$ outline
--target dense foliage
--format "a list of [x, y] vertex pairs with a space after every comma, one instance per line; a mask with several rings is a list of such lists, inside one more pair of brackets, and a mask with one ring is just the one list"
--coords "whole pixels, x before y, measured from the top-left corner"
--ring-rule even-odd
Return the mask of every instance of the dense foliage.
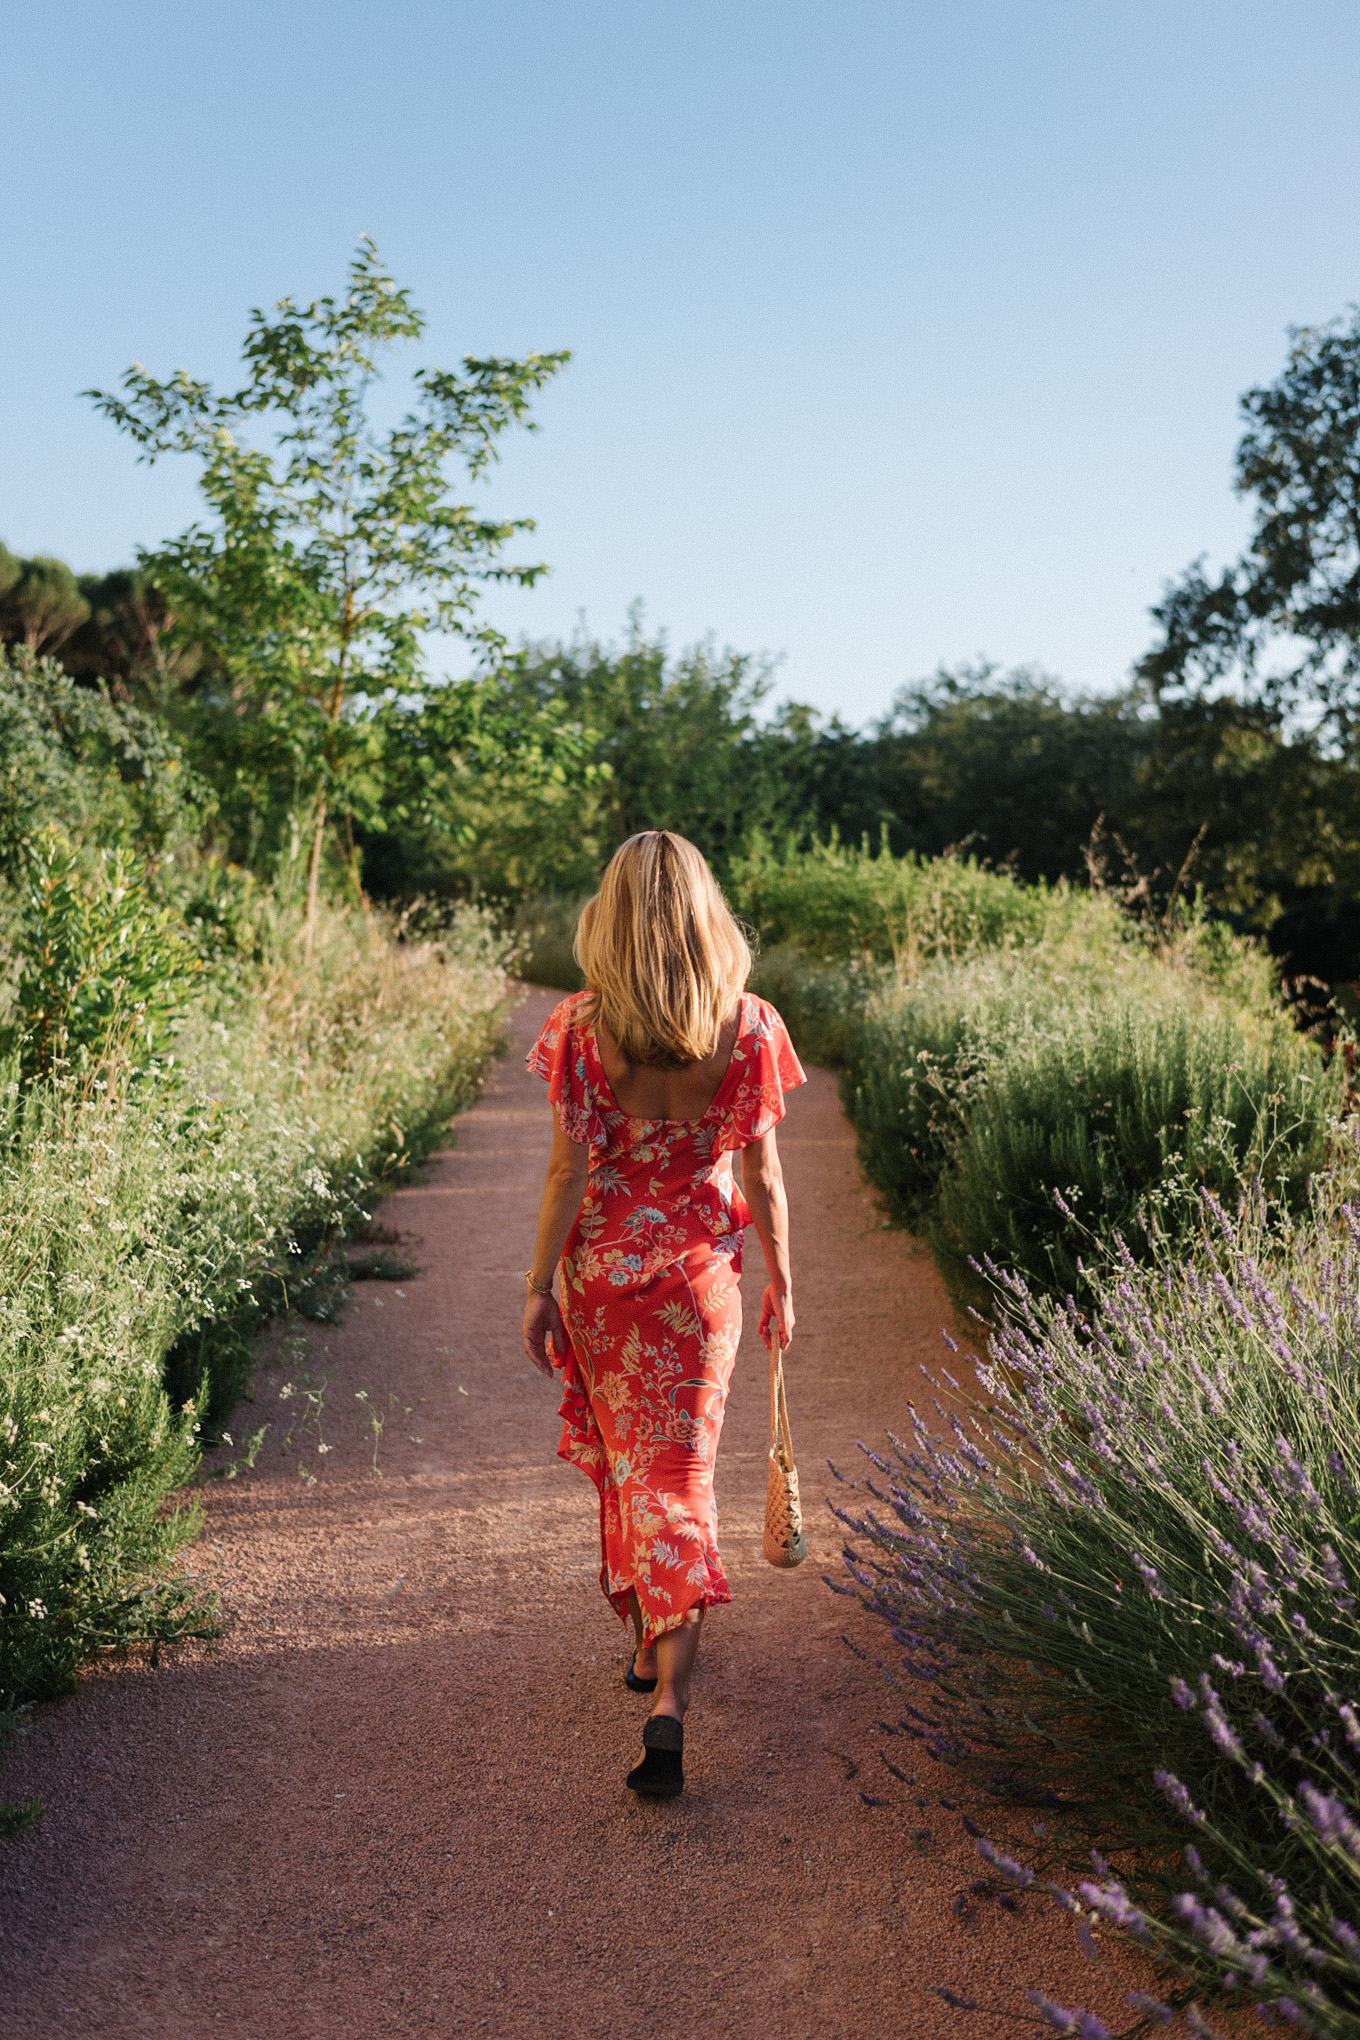
[[91, 1652], [200, 1629], [208, 1613], [164, 1563], [195, 1529], [193, 1503], [169, 1503], [249, 1384], [251, 1335], [273, 1310], [334, 1308], [329, 1256], [378, 1186], [420, 1161], [476, 1084], [500, 1040], [505, 994], [504, 944], [477, 909], [462, 908], [425, 939], [396, 942], [372, 916], [322, 904], [310, 956], [303, 951], [301, 910], [200, 848], [199, 831], [212, 803], [167, 736], [138, 708], [84, 692], [51, 663], [24, 656], [0, 669], [0, 764], [10, 792], [0, 856], [0, 909], [6, 938], [0, 1012], [0, 1710], [61, 1690]]

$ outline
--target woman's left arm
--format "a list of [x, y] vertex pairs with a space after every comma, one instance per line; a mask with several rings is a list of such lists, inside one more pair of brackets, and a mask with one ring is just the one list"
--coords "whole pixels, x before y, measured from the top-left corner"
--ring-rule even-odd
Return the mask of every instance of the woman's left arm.
[[758, 1327], [759, 1336], [768, 1344], [771, 1321], [776, 1324], [783, 1349], [792, 1343], [795, 1320], [789, 1240], [788, 1207], [775, 1132], [773, 1127], [740, 1151], [743, 1191], [761, 1245], [770, 1279], [763, 1296]]
[[[568, 1138], [555, 1118], [553, 1140], [539, 1216], [536, 1246], [531, 1274], [534, 1287], [530, 1289], [524, 1313], [523, 1336], [525, 1351], [536, 1368], [549, 1379], [565, 1357], [566, 1335], [557, 1302], [550, 1292], [562, 1251], [584, 1196], [589, 1170], [589, 1147]], [[546, 1342], [550, 1337], [555, 1358], [549, 1357]]]

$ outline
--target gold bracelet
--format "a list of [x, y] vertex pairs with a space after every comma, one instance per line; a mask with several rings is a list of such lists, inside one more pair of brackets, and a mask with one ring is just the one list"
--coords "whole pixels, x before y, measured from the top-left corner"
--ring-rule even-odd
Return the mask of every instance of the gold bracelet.
[[525, 1277], [526, 1283], [531, 1290], [540, 1295], [546, 1297], [552, 1295], [552, 1280], [545, 1286], [541, 1285], [535, 1281], [532, 1271], [525, 1271]]

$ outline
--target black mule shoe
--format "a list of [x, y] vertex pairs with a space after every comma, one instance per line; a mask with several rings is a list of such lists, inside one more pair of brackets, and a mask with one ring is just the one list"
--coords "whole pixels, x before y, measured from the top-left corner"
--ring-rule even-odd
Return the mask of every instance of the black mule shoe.
[[630, 1691], [642, 1694], [651, 1694], [655, 1689], [657, 1682], [656, 1678], [644, 1679], [637, 1676], [635, 1669], [637, 1651], [635, 1651], [624, 1674], [624, 1683]]
[[675, 1796], [683, 1791], [683, 1749], [684, 1733], [682, 1723], [670, 1716], [652, 1715], [643, 1726], [644, 1759], [627, 1776], [626, 1785], [641, 1796], [663, 1798]]

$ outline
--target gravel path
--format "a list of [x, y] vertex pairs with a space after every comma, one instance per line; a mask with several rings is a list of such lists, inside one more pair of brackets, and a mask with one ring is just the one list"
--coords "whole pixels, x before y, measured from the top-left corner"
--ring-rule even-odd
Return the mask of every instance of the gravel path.
[[[2, 1778], [7, 1798], [41, 1790], [48, 1808], [38, 1828], [0, 1852], [0, 2035], [17, 2040], [156, 2035], [158, 2040], [378, 2040], [410, 2034], [635, 2040], [707, 2030], [717, 2040], [912, 2040], [1004, 2030], [994, 2019], [953, 2014], [926, 1990], [941, 1983], [1018, 2010], [1027, 1985], [1110, 2012], [1131, 1979], [1086, 1965], [1052, 1910], [954, 1904], [980, 1867], [948, 1810], [949, 1774], [888, 1748], [921, 1782], [909, 1791], [878, 1762], [890, 1695], [838, 1639], [846, 1631], [877, 1655], [887, 1636], [819, 1578], [836, 1564], [836, 1527], [821, 1506], [825, 1456], [853, 1466], [856, 1442], [897, 1424], [949, 1309], [925, 1252], [880, 1225], [855, 1170], [852, 1139], [825, 1072], [794, 1096], [781, 1141], [790, 1186], [800, 1321], [789, 1385], [813, 1559], [794, 1575], [777, 1575], [760, 1557], [767, 1414], [764, 1356], [753, 1335], [762, 1264], [753, 1239], [745, 1285], [749, 1318], [719, 1458], [720, 1532], [735, 1599], [706, 1626], [680, 1802], [641, 1805], [623, 1787], [646, 1705], [622, 1689], [623, 1633], [598, 1593], [594, 1490], [555, 1457], [554, 1397], [520, 1355], [516, 1330], [549, 1130], [543, 1092], [512, 1053], [423, 1184], [398, 1191], [381, 1209], [421, 1276], [359, 1287], [342, 1324], [268, 1346], [240, 1432], [271, 1423], [254, 1472], [207, 1486], [207, 1529], [192, 1562], [222, 1586], [229, 1614], [221, 1645], [180, 1647], [156, 1672], [128, 1665], [95, 1671], [70, 1701], [41, 1709]], [[514, 1025], [526, 1044], [552, 1000], [532, 990]]]

